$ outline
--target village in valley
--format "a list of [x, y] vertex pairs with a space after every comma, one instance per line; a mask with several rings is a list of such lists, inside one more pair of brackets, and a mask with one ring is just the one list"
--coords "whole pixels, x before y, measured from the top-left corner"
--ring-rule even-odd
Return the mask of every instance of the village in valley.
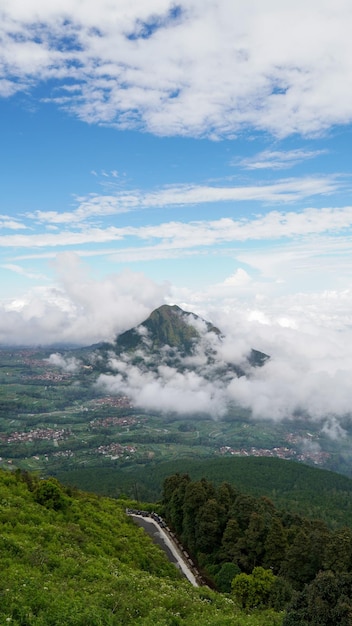
[[81, 368], [77, 371], [63, 371], [49, 363], [47, 351], [28, 349], [0, 351], [0, 383], [2, 400], [0, 409], [0, 466], [46, 471], [48, 467], [55, 469], [120, 464], [126, 466], [136, 463], [145, 463], [176, 459], [184, 457], [197, 458], [220, 456], [255, 457], [276, 457], [328, 468], [334, 457], [333, 445], [327, 450], [326, 441], [319, 431], [309, 432], [298, 422], [296, 431], [292, 431], [292, 424], [277, 424], [269, 421], [256, 424], [243, 410], [216, 421], [203, 415], [182, 416], [144, 411], [134, 406], [130, 398], [125, 395], [102, 394], [95, 388], [92, 368]]

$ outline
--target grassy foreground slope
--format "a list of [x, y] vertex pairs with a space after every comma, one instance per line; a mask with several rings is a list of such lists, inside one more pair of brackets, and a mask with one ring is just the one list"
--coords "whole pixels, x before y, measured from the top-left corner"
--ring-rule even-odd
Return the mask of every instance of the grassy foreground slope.
[[271, 612], [246, 615], [239, 610], [232, 599], [205, 588], [197, 589], [181, 578], [175, 567], [169, 563], [160, 549], [125, 515], [123, 503], [62, 487], [58, 482], [52, 479], [40, 480], [28, 474], [0, 471], [0, 552], [1, 566], [0, 589], [0, 623], [21, 626], [107, 626], [131, 624], [150, 626], [202, 625], [217, 626], [272, 626], [281, 624], [283, 617]]

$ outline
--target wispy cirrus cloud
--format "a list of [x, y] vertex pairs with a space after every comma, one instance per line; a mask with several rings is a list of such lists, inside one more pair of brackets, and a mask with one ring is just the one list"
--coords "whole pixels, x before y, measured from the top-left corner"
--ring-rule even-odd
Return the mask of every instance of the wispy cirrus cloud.
[[0, 264], [0, 268], [8, 270], [15, 273], [26, 277], [27, 278], [35, 280], [47, 280], [47, 277], [42, 274], [32, 272], [28, 271], [24, 268], [21, 266], [14, 264], [10, 263]]
[[227, 202], [246, 202], [255, 201], [265, 203], [290, 203], [314, 196], [329, 195], [339, 190], [343, 185], [338, 176], [328, 175], [326, 176], [310, 176], [275, 180], [270, 184], [255, 184], [244, 186], [221, 186], [186, 184], [167, 186], [151, 191], [135, 190], [119, 191], [112, 195], [91, 194], [84, 197], [77, 198], [78, 207], [72, 211], [38, 211], [27, 213], [27, 217], [41, 223], [60, 225], [71, 224], [79, 225], [93, 217], [101, 217], [118, 214], [140, 209], [176, 207], [180, 206]]
[[87, 229], [83, 231], [66, 231], [51, 233], [46, 232], [27, 235], [8, 235], [0, 236], [0, 245], [9, 248], [15, 247], [24, 248], [48, 248], [64, 246], [77, 246], [89, 243], [105, 243], [111, 241], [116, 241], [123, 238], [123, 231], [114, 227], [110, 227], [105, 229], [97, 228]]
[[[50, 233], [5, 235], [0, 236], [0, 246], [11, 248], [58, 248], [62, 246], [77, 246], [89, 243], [98, 244], [113, 242], [120, 242], [120, 256], [128, 253], [128, 240], [139, 241], [153, 246], [154, 254], [158, 250], [176, 248], [191, 249], [224, 243], [252, 241], [272, 241], [314, 235], [347, 233], [352, 227], [352, 206], [340, 207], [326, 207], [321, 209], [309, 208], [299, 211], [271, 211], [265, 214], [238, 219], [230, 218], [221, 218], [217, 220], [199, 220], [186, 223], [173, 221], [154, 225], [98, 228], [86, 228], [79, 230]], [[104, 249], [103, 253], [107, 255], [108, 251]], [[340, 243], [337, 238], [334, 244]]]
[[56, 224], [54, 225], [65, 224], [78, 224], [90, 219], [92, 217], [114, 215], [126, 212], [138, 205], [138, 200], [136, 196], [132, 194], [100, 195], [96, 194], [92, 194], [86, 197], [77, 198], [78, 208], [72, 211], [43, 211], [39, 210], [34, 212], [27, 213], [27, 217], [41, 223]]
[[265, 150], [251, 157], [243, 159], [238, 159], [233, 161], [233, 165], [240, 165], [246, 169], [253, 170], [271, 169], [273, 170], [288, 169], [306, 160], [315, 158], [327, 153], [327, 150], [313, 150], [295, 149], [286, 151], [278, 150]]
[[187, 240], [194, 245], [206, 245], [221, 241], [273, 240], [287, 237], [304, 236], [310, 234], [318, 234], [331, 231], [335, 233], [350, 229], [352, 224], [352, 207], [347, 207], [335, 209], [327, 207], [322, 209], [308, 208], [300, 212], [271, 211], [264, 215], [258, 215], [248, 218], [237, 220], [230, 218], [223, 218], [211, 221], [197, 221], [186, 224], [179, 222], [173, 222], [152, 226], [145, 226], [137, 230], [129, 229], [129, 233], [144, 239], [158, 238], [170, 242], [178, 240]]

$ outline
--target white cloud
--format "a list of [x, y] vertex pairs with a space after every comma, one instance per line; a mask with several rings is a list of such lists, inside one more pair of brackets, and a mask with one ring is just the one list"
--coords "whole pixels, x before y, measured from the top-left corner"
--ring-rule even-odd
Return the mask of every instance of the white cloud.
[[36, 248], [79, 245], [89, 243], [102, 243], [120, 240], [124, 232], [119, 229], [114, 227], [109, 227], [105, 229], [97, 228], [88, 228], [82, 232], [80, 231], [66, 231], [51, 233], [46, 232], [42, 233], [23, 235], [6, 235], [0, 236], [0, 245], [4, 247]]
[[178, 187], [172, 186], [154, 193], [148, 193], [141, 200], [140, 205], [145, 207], [156, 206], [163, 206], [206, 203], [224, 201], [251, 201], [255, 200], [263, 202], [290, 202], [316, 195], [323, 195], [333, 193], [339, 188], [340, 184], [334, 176], [318, 177], [308, 177], [279, 180], [271, 184], [258, 184], [250, 186], [225, 187], [209, 186], [184, 185]]
[[88, 198], [77, 198], [79, 205], [77, 209], [69, 212], [45, 211], [37, 211], [34, 213], [28, 213], [27, 217], [43, 223], [54, 224], [78, 224], [87, 220], [91, 217], [112, 215], [126, 212], [133, 208], [133, 202], [134, 198], [127, 195], [116, 196], [91, 194]]
[[7, 264], [1, 264], [0, 267], [2, 268], [34, 280], [47, 280], [45, 276], [43, 274], [33, 273], [35, 272], [30, 272], [26, 270], [22, 267], [18, 265], [9, 263]]
[[271, 240], [332, 232], [336, 234], [350, 228], [352, 223], [352, 207], [332, 208], [327, 207], [322, 209], [308, 208], [302, 211], [271, 211], [264, 215], [255, 215], [251, 218], [244, 218], [236, 220], [231, 218], [223, 218], [212, 221], [197, 221], [186, 224], [178, 222], [171, 222], [153, 226], [144, 226], [133, 233], [143, 239], [153, 238], [162, 239], [171, 245], [192, 246], [201, 246], [224, 242], [238, 242], [252, 240]]
[[247, 272], [241, 268], [239, 268], [236, 272], [224, 280], [223, 285], [225, 287], [235, 288], [240, 287], [247, 286], [251, 279]]
[[35, 289], [23, 296], [0, 307], [0, 344], [47, 344], [59, 342], [66, 343], [90, 344], [99, 341], [111, 339], [117, 334], [142, 321], [153, 308], [162, 304], [169, 288], [166, 284], [158, 285], [142, 274], [128, 270], [99, 279], [89, 276], [87, 269], [74, 254], [64, 253], [58, 256], [55, 266], [58, 282], [57, 286]]
[[80, 362], [75, 357], [71, 357], [65, 358], [61, 354], [57, 353], [52, 353], [46, 361], [51, 365], [59, 368], [68, 373], [73, 373], [77, 372], [80, 367]]
[[307, 208], [301, 211], [271, 211], [263, 215], [255, 215], [251, 218], [242, 218], [237, 220], [230, 218], [223, 218], [211, 221], [196, 221], [187, 223], [177, 222], [170, 222], [149, 226], [116, 228], [112, 226], [105, 228], [85, 228], [81, 231], [66, 231], [54, 233], [4, 235], [0, 236], [0, 245], [4, 247], [32, 248], [41, 247], [49, 248], [59, 246], [76, 245], [88, 243], [104, 243], [121, 240], [130, 237], [136, 237], [141, 240], [162, 240], [161, 243], [172, 247], [191, 248], [223, 242], [257, 240], [269, 240], [326, 233], [330, 232], [335, 234], [350, 229], [352, 222], [352, 206], [344, 207]]
[[138, 128], [162, 135], [231, 136], [244, 127], [251, 127], [283, 136], [293, 133], [312, 135], [337, 124], [349, 123], [352, 119], [352, 87], [349, 78], [352, 69], [351, 6], [344, 0], [308, 4], [302, 0], [287, 2], [253, 0], [250, 4], [230, 3], [226, 0], [189, 0], [185, 6], [159, 0], [112, 3], [104, 0], [97, 5], [90, 0], [53, 1], [49, 2], [12, 0], [3, 10], [0, 31], [2, 42], [0, 64], [4, 77], [0, 93], [5, 96], [50, 78], [61, 81], [63, 91], [57, 97], [57, 103], [89, 123], [110, 124], [122, 128]]
[[100, 375], [97, 383], [98, 387], [110, 393], [119, 393], [128, 394], [132, 399], [135, 405], [149, 409], [167, 412], [175, 412], [182, 415], [191, 415], [195, 413], [206, 413], [218, 418], [226, 412], [226, 406], [222, 390], [217, 387], [216, 383], [211, 383], [195, 373], [191, 371], [182, 374], [171, 368], [160, 368], [157, 374], [150, 372], [145, 374], [135, 367], [129, 367], [127, 379], [119, 375]]
[[[185, 310], [192, 311], [211, 321], [221, 329], [226, 338], [221, 343], [213, 333], [207, 333], [193, 357], [183, 363], [196, 371], [177, 372], [161, 359], [157, 371], [141, 371], [122, 356], [113, 369], [116, 374], [101, 378], [99, 383], [113, 392], [129, 393], [136, 404], [152, 409], [175, 410], [184, 415], [197, 411], [208, 411], [216, 418], [221, 417], [231, 401], [249, 408], [256, 419], [288, 419], [299, 412], [307, 415], [307, 420], [320, 421], [325, 432], [334, 437], [342, 436], [346, 417], [350, 412], [350, 376], [352, 360], [348, 347], [352, 340], [352, 290], [294, 294], [275, 299], [255, 296], [255, 282], [240, 268], [221, 283], [208, 291], [188, 292], [186, 301], [176, 300]], [[87, 269], [74, 254], [59, 255], [56, 265], [57, 287], [36, 289], [0, 309], [0, 343], [24, 344], [63, 342], [77, 342], [88, 345], [98, 341], [112, 339], [115, 335], [141, 323], [152, 310], [167, 300], [175, 301], [175, 290], [166, 285], [157, 285], [143, 275], [127, 271], [100, 279], [89, 277]], [[214, 368], [229, 362], [241, 363], [252, 347], [272, 356], [263, 368], [251, 370], [249, 378], [229, 380], [223, 377], [215, 380], [205, 358], [205, 350], [210, 347], [216, 356]], [[60, 367], [74, 367], [78, 364], [61, 361], [59, 357], [52, 356], [50, 362]], [[200, 321], [196, 328], [204, 334], [205, 324]], [[216, 298], [209, 301], [209, 293], [216, 294]], [[248, 282], [254, 289], [246, 292]]]
[[[164, 363], [161, 354], [159, 367], [155, 370], [143, 369], [132, 364], [127, 354], [114, 364], [115, 374], [101, 375], [97, 384], [107, 392], [128, 394], [136, 405], [155, 410], [174, 411], [184, 415], [205, 411], [217, 418], [221, 417], [232, 403], [250, 409], [253, 419], [289, 420], [301, 415], [305, 420], [306, 425], [312, 421], [321, 425], [322, 431], [334, 439], [344, 437], [346, 421], [351, 419], [350, 393], [350, 373], [352, 365], [352, 358], [347, 348], [352, 339], [350, 306], [352, 301], [351, 292], [344, 297], [344, 308], [347, 315], [343, 328], [336, 326], [335, 298], [332, 294], [324, 296], [306, 297], [305, 305], [297, 299], [295, 306], [287, 300], [282, 300], [280, 310], [266, 302], [261, 311], [239, 303], [226, 314], [217, 307], [217, 319], [212, 319], [225, 333], [223, 340], [219, 341], [216, 335], [210, 340], [211, 333], [206, 334], [202, 321], [196, 326], [204, 336], [193, 358], [181, 358], [184, 369], [182, 373]], [[244, 357], [252, 347], [263, 350], [272, 357], [262, 368], [250, 368], [249, 376], [229, 379], [225, 376], [216, 376], [217, 369], [227, 363], [244, 363]], [[208, 363], [205, 354], [210, 344], [212, 349], [213, 364]], [[286, 318], [282, 317], [281, 309], [285, 310]], [[306, 308], [310, 309], [310, 315], [306, 315]]]
[[24, 229], [27, 227], [17, 219], [6, 215], [0, 215], [0, 229], [19, 230]]
[[312, 159], [327, 153], [327, 150], [310, 150], [296, 149], [294, 150], [281, 151], [279, 150], [266, 150], [248, 158], [240, 160], [238, 159], [233, 161], [234, 166], [238, 164], [248, 169], [252, 170], [271, 169], [276, 170], [289, 168], [299, 163], [308, 159]]
[[257, 184], [249, 186], [230, 186], [222, 187], [218, 186], [185, 184], [164, 187], [151, 192], [144, 192], [140, 190], [117, 192], [113, 195], [105, 195], [91, 194], [85, 197], [77, 198], [78, 208], [72, 211], [61, 212], [53, 211], [37, 211], [33, 213], [27, 213], [27, 218], [46, 224], [71, 224], [78, 225], [87, 221], [92, 217], [114, 215], [138, 209], [172, 207], [220, 202], [232, 202], [255, 201], [267, 203], [288, 203], [305, 199], [313, 196], [328, 195], [337, 191], [342, 187], [342, 183], [334, 176], [307, 177], [278, 180], [271, 184]]

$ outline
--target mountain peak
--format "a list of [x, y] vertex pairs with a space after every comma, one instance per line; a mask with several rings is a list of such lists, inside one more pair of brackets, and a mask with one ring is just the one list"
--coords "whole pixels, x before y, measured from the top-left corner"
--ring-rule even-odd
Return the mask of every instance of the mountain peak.
[[199, 322], [205, 325], [204, 327], [207, 332], [214, 332], [220, 336], [220, 331], [213, 325], [192, 313], [186, 312], [176, 305], [167, 305], [165, 304], [154, 310], [146, 320], [137, 327], [123, 333], [116, 338], [116, 347], [119, 353], [136, 349], [142, 344], [151, 351], [158, 350], [164, 346], [168, 346], [172, 348], [176, 348], [182, 353], [187, 354], [191, 353], [195, 344], [200, 337], [200, 332], [196, 327]]
[[[133, 402], [141, 402], [142, 395], [135, 392], [145, 384], [148, 405], [155, 402], [157, 406], [162, 396], [162, 406], [173, 406], [176, 411], [178, 404], [176, 389], [180, 389], [180, 395], [187, 389], [189, 397], [200, 393], [203, 403], [208, 391], [208, 382], [213, 390], [209, 392], [209, 411], [213, 412], [216, 403], [216, 414], [224, 409], [214, 401], [212, 393], [217, 387], [221, 397], [223, 387], [235, 378], [248, 375], [253, 367], [262, 366], [269, 357], [263, 353], [253, 349], [238, 357], [231, 358], [226, 340], [217, 327], [197, 315], [185, 311], [178, 306], [165, 304], [154, 310], [147, 319], [137, 326], [117, 336], [112, 345], [107, 343], [95, 348], [91, 358], [95, 367], [103, 374], [108, 374], [101, 384], [108, 385], [113, 381], [114, 389], [133, 398]], [[170, 399], [165, 391], [170, 389]], [[193, 399], [191, 411], [194, 412]]]

